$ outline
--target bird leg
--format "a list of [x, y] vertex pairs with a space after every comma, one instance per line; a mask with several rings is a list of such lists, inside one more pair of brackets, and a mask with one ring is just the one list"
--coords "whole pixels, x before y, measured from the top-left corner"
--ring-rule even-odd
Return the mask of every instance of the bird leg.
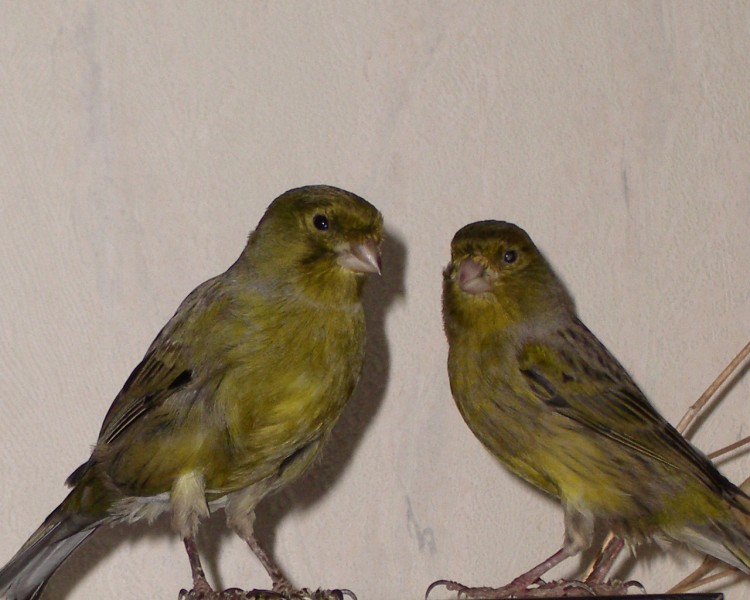
[[615, 560], [623, 548], [624, 544], [623, 540], [614, 536], [607, 544], [602, 551], [600, 555], [594, 563], [591, 572], [585, 580], [585, 583], [592, 586], [596, 586], [604, 582]]
[[357, 600], [356, 595], [349, 590], [343, 589], [326, 590], [320, 589], [313, 591], [307, 588], [297, 589], [285, 578], [280, 568], [261, 546], [253, 534], [246, 536], [242, 536], [250, 548], [267, 571], [273, 582], [272, 593], [288, 600], [343, 600], [347, 596], [353, 600]]
[[255, 516], [254, 509], [259, 500], [268, 492], [269, 486], [268, 482], [262, 482], [242, 489], [229, 495], [225, 509], [227, 520], [227, 524], [239, 537], [245, 541], [268, 573], [273, 582], [272, 591], [287, 597], [298, 596], [298, 592], [284, 576], [280, 568], [261, 546], [255, 536], [254, 531], [254, 524]]
[[194, 597], [199, 598], [203, 598], [207, 600], [216, 597], [216, 594], [208, 582], [206, 578], [204, 570], [202, 566], [195, 539], [192, 535], [188, 535], [183, 540], [184, 544], [189, 560], [192, 574], [193, 584], [193, 589]]
[[567, 558], [576, 554], [577, 550], [563, 548], [535, 567], [516, 578], [508, 584], [499, 588], [483, 587], [469, 587], [450, 580], [437, 580], [427, 588], [425, 600], [435, 587], [443, 586], [449, 591], [457, 592], [459, 598], [480, 598], [488, 600], [497, 600], [509, 598], [546, 598], [615, 595], [625, 596], [633, 586], [643, 590], [643, 586], [636, 581], [622, 582], [604, 582], [614, 561], [624, 546], [624, 542], [618, 538], [613, 538], [607, 545], [601, 556], [595, 564], [591, 573], [584, 581], [572, 580], [563, 580], [546, 582], [541, 579], [542, 576]]
[[535, 567], [523, 574], [515, 578], [507, 587], [514, 589], [525, 589], [540, 580], [541, 576], [545, 574], [557, 565], [577, 552], [564, 547]]
[[306, 588], [297, 589], [290, 583], [274, 560], [263, 548], [255, 536], [254, 529], [254, 508], [258, 501], [268, 490], [268, 484], [262, 482], [255, 486], [251, 486], [230, 494], [225, 508], [228, 525], [240, 538], [244, 540], [263, 566], [273, 582], [271, 591], [254, 590], [249, 594], [248, 598], [283, 598], [289, 600], [342, 600], [346, 596], [356, 600], [354, 594], [348, 590], [319, 590], [312, 591]]
[[253, 534], [241, 536], [261, 563], [268, 573], [272, 580], [273, 584], [272, 590], [289, 597], [297, 591], [285, 577], [280, 568], [272, 558], [265, 551], [259, 543]]
[[454, 581], [444, 580], [435, 581], [428, 587], [425, 597], [426, 599], [434, 588], [443, 585], [447, 590], [458, 592], [458, 597], [492, 599], [499, 599], [515, 597], [527, 597], [533, 594], [534, 590], [529, 590], [529, 587], [541, 581], [541, 576], [563, 561], [577, 552], [564, 547], [538, 565], [514, 579], [508, 584], [499, 588], [483, 587], [469, 587]]

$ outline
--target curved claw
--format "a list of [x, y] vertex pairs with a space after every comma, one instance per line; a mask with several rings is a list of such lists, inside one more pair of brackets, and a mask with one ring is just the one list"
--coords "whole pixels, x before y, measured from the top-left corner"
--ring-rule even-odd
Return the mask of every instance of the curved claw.
[[443, 586], [449, 591], [455, 591], [460, 592], [468, 588], [464, 585], [454, 581], [445, 579], [441, 579], [433, 582], [429, 585], [425, 593], [424, 600], [429, 600], [429, 595], [434, 589], [438, 587]]
[[630, 580], [623, 583], [621, 586], [627, 590], [628, 588], [633, 587], [639, 588], [642, 594], [647, 594], [646, 588], [638, 581], [634, 580]]

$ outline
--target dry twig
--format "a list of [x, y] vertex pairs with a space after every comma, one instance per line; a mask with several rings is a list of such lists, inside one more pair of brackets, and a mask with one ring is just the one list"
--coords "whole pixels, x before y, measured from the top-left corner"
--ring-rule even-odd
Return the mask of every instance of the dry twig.
[[690, 408], [678, 424], [676, 428], [679, 433], [683, 434], [705, 406], [723, 384], [739, 366], [750, 354], [750, 341], [745, 346]]

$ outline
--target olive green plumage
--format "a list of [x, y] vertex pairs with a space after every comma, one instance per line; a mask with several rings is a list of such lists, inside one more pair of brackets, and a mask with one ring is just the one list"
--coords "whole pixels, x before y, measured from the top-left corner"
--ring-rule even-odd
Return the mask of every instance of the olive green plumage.
[[[187, 297], [150, 346], [109, 409], [90, 459], [72, 474], [67, 483], [74, 489], [0, 574], [0, 597], [30, 598], [68, 554], [101, 523], [155, 516], [171, 508], [173, 525], [182, 538], [193, 538], [199, 520], [208, 513], [207, 502], [226, 507], [228, 522], [252, 546], [253, 507], [266, 494], [293, 479], [308, 466], [327, 437], [357, 383], [363, 361], [365, 326], [361, 297], [365, 272], [379, 272], [382, 217], [372, 205], [351, 193], [333, 187], [311, 186], [291, 190], [273, 201], [238, 259], [226, 272], [201, 284]], [[287, 585], [274, 577], [275, 588]]]
[[484, 221], [465, 226], [453, 237], [451, 261], [444, 273], [444, 323], [449, 345], [448, 368], [452, 393], [465, 422], [488, 450], [517, 475], [561, 500], [565, 513], [565, 547], [570, 555], [589, 546], [597, 519], [633, 544], [652, 537], [680, 540], [750, 573], [750, 538], [731, 510], [748, 510], [748, 497], [718, 472], [711, 462], [661, 417], [617, 360], [577, 317], [570, 295], [524, 230], [506, 222]]

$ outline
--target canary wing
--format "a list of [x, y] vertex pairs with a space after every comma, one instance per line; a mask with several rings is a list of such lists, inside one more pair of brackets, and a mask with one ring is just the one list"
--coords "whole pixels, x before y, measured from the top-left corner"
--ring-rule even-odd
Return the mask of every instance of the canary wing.
[[116, 397], [105, 418], [100, 431], [99, 440], [110, 444], [148, 412], [160, 406], [172, 397], [190, 398], [190, 394], [184, 393], [191, 388], [198, 390], [212, 375], [206, 371], [206, 362], [198, 364], [193, 357], [205, 354], [196, 351], [195, 345], [201, 343], [206, 336], [194, 336], [190, 332], [200, 330], [202, 324], [215, 318], [225, 308], [221, 293], [221, 275], [204, 283], [193, 291], [183, 302], [174, 315], [155, 338], [142, 360], [133, 371]]
[[670, 469], [691, 475], [725, 497], [735, 506], [742, 508], [737, 498], [737, 490], [715, 468], [710, 461], [683, 438], [654, 408], [621, 365], [606, 348], [580, 321], [576, 320], [572, 325], [558, 331], [551, 340], [530, 341], [523, 346], [517, 357], [520, 371], [531, 393], [543, 402], [547, 408], [567, 418], [594, 434], [603, 436], [648, 460], [658, 461]]

